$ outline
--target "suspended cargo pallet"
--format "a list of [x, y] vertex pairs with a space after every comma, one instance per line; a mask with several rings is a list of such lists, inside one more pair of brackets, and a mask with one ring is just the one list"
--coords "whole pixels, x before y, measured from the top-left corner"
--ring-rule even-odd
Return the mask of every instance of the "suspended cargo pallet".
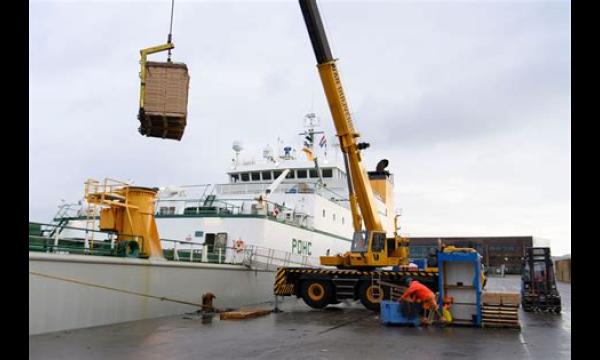
[[189, 80], [188, 67], [182, 63], [160, 62], [146, 62], [145, 67], [142, 71], [142, 86], [139, 117], [140, 124], [139, 132], [146, 136], [178, 140], [182, 138], [186, 126], [187, 114]]

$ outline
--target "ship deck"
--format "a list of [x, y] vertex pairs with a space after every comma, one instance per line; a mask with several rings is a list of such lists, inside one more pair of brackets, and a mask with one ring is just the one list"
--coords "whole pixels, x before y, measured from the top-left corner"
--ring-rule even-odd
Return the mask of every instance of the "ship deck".
[[[342, 304], [323, 310], [309, 309], [301, 300], [289, 299], [279, 305], [284, 312], [253, 319], [237, 321], [222, 321], [216, 317], [206, 317], [190, 314], [33, 336], [29, 338], [30, 359], [139, 359], [249, 359], [319, 359], [394, 358], [435, 359], [441, 358], [486, 359], [563, 359], [571, 357], [571, 284], [557, 283], [562, 299], [562, 311], [561, 315], [526, 313], [520, 310], [521, 330], [453, 327], [437, 328], [388, 327], [381, 325], [377, 316], [356, 304]], [[519, 291], [520, 277], [508, 276], [504, 278], [489, 278], [488, 290]]]

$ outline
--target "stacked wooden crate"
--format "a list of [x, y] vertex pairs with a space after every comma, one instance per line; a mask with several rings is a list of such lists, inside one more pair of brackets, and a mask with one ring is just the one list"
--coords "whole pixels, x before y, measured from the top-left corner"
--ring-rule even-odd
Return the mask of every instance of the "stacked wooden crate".
[[520, 295], [516, 293], [482, 292], [482, 323], [483, 327], [501, 327], [516, 328], [520, 329], [519, 315]]
[[560, 259], [555, 261], [555, 264], [556, 278], [558, 281], [567, 282], [571, 282], [571, 259]]
[[189, 77], [187, 66], [181, 63], [159, 62], [146, 62], [146, 71], [144, 104], [138, 117], [141, 124], [139, 130], [141, 134], [147, 136], [180, 140], [184, 132], [186, 125], [188, 99]]

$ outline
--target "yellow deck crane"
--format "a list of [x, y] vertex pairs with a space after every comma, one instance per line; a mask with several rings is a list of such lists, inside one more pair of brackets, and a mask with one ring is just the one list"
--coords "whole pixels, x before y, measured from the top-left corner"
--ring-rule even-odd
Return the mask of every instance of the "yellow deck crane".
[[[279, 268], [276, 275], [274, 290], [275, 295], [284, 296], [295, 295], [302, 298], [310, 307], [321, 308], [344, 299], [359, 299], [366, 308], [379, 311], [379, 303], [386, 295], [391, 296], [393, 291], [404, 285], [404, 278], [409, 277], [419, 280], [435, 290], [437, 289], [437, 269], [430, 269], [422, 271], [408, 270], [393, 271], [382, 268], [408, 265], [408, 239], [399, 236], [394, 223], [394, 235], [388, 238], [374, 201], [373, 186], [384, 187], [389, 174], [385, 169], [389, 163], [383, 159], [378, 165], [376, 171], [367, 173], [362, 164], [361, 151], [369, 147], [368, 143], [358, 142], [360, 135], [353, 124], [335, 60], [332, 55], [315, 0], [300, 0], [300, 5], [317, 61], [317, 66], [344, 157], [348, 181], [350, 207], [353, 218], [354, 233], [350, 251], [342, 255], [320, 257], [320, 265], [338, 268], [308, 268], [286, 267]], [[387, 196], [393, 196], [390, 191]]]

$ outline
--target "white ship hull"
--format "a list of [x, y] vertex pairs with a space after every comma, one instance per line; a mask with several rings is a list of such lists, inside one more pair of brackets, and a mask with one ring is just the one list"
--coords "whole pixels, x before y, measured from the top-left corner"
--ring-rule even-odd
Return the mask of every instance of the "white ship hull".
[[251, 270], [241, 265], [208, 264], [170, 261], [152, 261], [143, 259], [72, 255], [64, 255], [29, 252], [29, 335], [160, 317], [196, 311], [199, 307], [133, 294], [138, 293], [199, 304], [203, 293], [210, 292], [215, 294], [214, 306], [220, 308], [244, 306], [272, 301], [274, 275], [272, 271]]

